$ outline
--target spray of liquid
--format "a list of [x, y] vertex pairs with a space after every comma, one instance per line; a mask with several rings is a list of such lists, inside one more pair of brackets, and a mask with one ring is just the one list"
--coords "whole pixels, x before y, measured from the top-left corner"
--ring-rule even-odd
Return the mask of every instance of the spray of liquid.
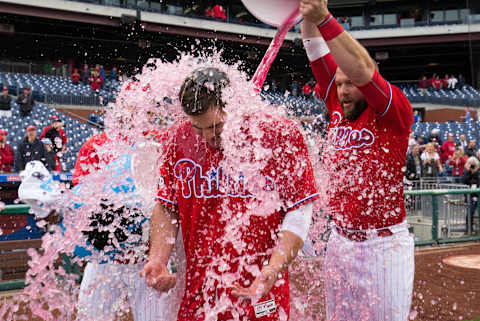
[[[142, 209], [148, 219], [151, 213], [159, 177], [159, 165], [164, 157], [162, 153], [172, 142], [168, 138], [156, 139], [166, 131], [173, 129], [186, 120], [177, 97], [182, 82], [192, 71], [201, 67], [214, 66], [227, 73], [231, 84], [223, 93], [226, 117], [221, 139], [224, 152], [223, 167], [228, 175], [243, 174], [251, 192], [256, 195], [256, 199], [249, 203], [240, 221], [227, 205], [221, 219], [225, 223], [227, 232], [219, 242], [237, 247], [241, 247], [241, 224], [247, 222], [252, 216], [266, 215], [284, 206], [278, 193], [265, 192], [266, 182], [262, 172], [266, 165], [278, 152], [259, 144], [264, 134], [265, 123], [284, 122], [288, 117], [284, 107], [272, 105], [261, 98], [256, 89], [260, 82], [249, 81], [247, 75], [239, 71], [239, 64], [225, 64], [216, 53], [210, 57], [195, 58], [184, 54], [175, 62], [164, 62], [160, 60], [151, 60], [135, 78], [124, 83], [115, 102], [108, 107], [105, 120], [108, 142], [98, 146], [91, 157], [98, 157], [101, 161], [95, 165], [83, 165], [92, 171], [78, 191], [63, 189], [63, 197], [53, 207], [63, 211], [63, 227], [51, 226], [49, 232], [42, 238], [42, 251], [28, 250], [31, 257], [24, 292], [13, 299], [2, 302], [0, 316], [7, 320], [21, 320], [25, 318], [24, 309], [45, 320], [73, 320], [76, 313], [78, 292], [77, 277], [66, 272], [58, 261], [62, 254], [73, 257], [76, 247], [81, 246], [92, 252], [91, 256], [83, 258], [71, 258], [73, 263], [83, 264], [86, 260], [97, 262], [112, 262], [112, 251], [122, 246], [116, 242], [101, 252], [86, 243], [83, 231], [90, 230], [91, 214], [101, 211], [100, 205], [106, 197], [116, 209], [133, 202]], [[298, 259], [292, 267], [292, 274], [297, 275], [296, 280], [292, 280], [292, 319], [317, 320], [321, 312], [322, 298], [317, 295], [322, 273], [321, 258]], [[224, 311], [237, 309], [237, 305], [224, 295], [211, 304], [211, 294], [216, 284], [228, 285], [240, 275], [223, 275], [217, 273], [217, 267], [229, 262], [227, 258], [217, 258], [207, 269], [211, 288], [205, 289], [204, 297], [206, 304], [200, 312], [205, 314], [206, 320], [213, 320]], [[116, 175], [119, 169], [112, 164], [112, 160], [120, 159], [125, 153], [133, 158], [132, 178], [137, 191], [118, 193], [118, 188], [133, 183], [125, 180], [127, 175]], [[314, 242], [313, 251], [321, 254], [325, 243], [318, 237], [325, 229], [325, 219], [319, 209], [321, 201], [316, 204], [314, 223], [310, 233]], [[317, 146], [309, 152], [320, 187], [325, 185]], [[146, 257], [145, 246], [138, 246], [135, 251], [121, 254], [126, 258]], [[112, 314], [112, 318], [129, 310], [130, 304], [125, 298]], [[245, 257], [237, 264], [247, 267], [250, 258]], [[290, 174], [299, 176], [304, 169], [300, 167]], [[249, 129], [249, 135], [244, 135], [238, 130], [243, 127]], [[320, 307], [313, 314], [306, 304]], [[108, 283], [106, 279], [95, 286], [106, 287]], [[111, 226], [105, 228], [112, 235], [116, 232]], [[252, 275], [256, 276], [261, 272], [251, 268]], [[241, 320], [241, 315], [234, 314], [236, 320]], [[284, 310], [280, 315], [287, 318]]]

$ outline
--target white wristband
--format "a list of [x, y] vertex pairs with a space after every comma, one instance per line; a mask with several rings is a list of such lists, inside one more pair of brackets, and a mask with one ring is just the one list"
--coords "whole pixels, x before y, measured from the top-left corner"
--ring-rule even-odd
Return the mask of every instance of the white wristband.
[[308, 57], [310, 61], [314, 61], [330, 53], [330, 50], [325, 40], [321, 37], [316, 37], [314, 38], [307, 38], [303, 40], [304, 47]]
[[305, 242], [307, 237], [311, 222], [312, 218], [313, 206], [312, 202], [305, 205], [291, 212], [287, 213], [283, 221], [282, 228], [281, 230], [284, 231], [285, 230], [293, 233], [299, 237]]

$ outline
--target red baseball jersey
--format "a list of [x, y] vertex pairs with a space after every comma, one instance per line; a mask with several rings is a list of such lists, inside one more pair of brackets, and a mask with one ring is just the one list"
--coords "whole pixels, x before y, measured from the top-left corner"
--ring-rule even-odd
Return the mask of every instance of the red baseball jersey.
[[328, 147], [324, 156], [325, 162], [330, 171], [329, 206], [332, 218], [338, 226], [349, 229], [359, 229], [380, 228], [401, 223], [405, 217], [405, 209], [403, 197], [403, 180], [409, 135], [413, 121], [413, 113], [411, 105], [400, 89], [390, 84], [376, 71], [371, 81], [364, 86], [358, 88], [364, 96], [369, 107], [354, 121], [345, 119], [337, 93], [335, 78], [337, 66], [331, 53], [311, 63], [313, 72], [318, 82], [321, 96], [324, 100], [330, 114], [330, 120], [328, 132]]
[[[79, 151], [74, 170], [73, 174], [72, 183], [75, 185], [79, 184], [82, 177], [87, 176], [92, 168], [96, 170], [99, 169], [98, 165], [100, 161], [97, 150], [98, 146], [102, 146], [108, 139], [105, 133], [95, 135], [89, 138], [84, 144]], [[107, 159], [103, 160], [108, 163]]]
[[[248, 287], [255, 279], [252, 273], [261, 269], [268, 260], [275, 245], [279, 230], [286, 213], [316, 199], [318, 195], [306, 144], [302, 135], [296, 126], [291, 122], [284, 119], [280, 121], [263, 121], [261, 127], [265, 135], [257, 141], [272, 153], [267, 165], [261, 173], [266, 182], [265, 193], [278, 192], [281, 202], [275, 212], [260, 216], [249, 216], [245, 215], [248, 206], [255, 197], [248, 189], [248, 183], [242, 173], [227, 176], [222, 168], [223, 152], [208, 145], [194, 130], [188, 121], [177, 123], [172, 126], [167, 134], [168, 143], [165, 162], [161, 169], [163, 180], [159, 185], [157, 200], [165, 205], [178, 207], [179, 215], [187, 262], [186, 267], [186, 290], [181, 305], [178, 317], [178, 321], [205, 321], [205, 313], [213, 313], [220, 320], [233, 320], [233, 315], [239, 313], [241, 320], [278, 321], [282, 312], [289, 316], [289, 291], [288, 272], [283, 274], [267, 296], [261, 302], [274, 299], [278, 310], [267, 316], [257, 318], [250, 300], [239, 300], [231, 295], [231, 286], [238, 281], [241, 286]], [[232, 242], [230, 235], [238, 236], [237, 242]], [[244, 134], [250, 137], [247, 129]]]

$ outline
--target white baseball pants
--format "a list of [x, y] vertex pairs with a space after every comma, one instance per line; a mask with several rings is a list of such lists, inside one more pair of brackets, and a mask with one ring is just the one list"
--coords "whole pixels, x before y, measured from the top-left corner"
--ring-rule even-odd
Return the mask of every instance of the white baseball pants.
[[171, 311], [172, 307], [168, 299], [169, 294], [163, 294], [149, 287], [146, 283], [145, 279], [137, 274], [143, 269], [143, 264], [130, 264], [132, 265], [113, 263], [101, 264], [89, 262], [85, 268], [84, 275], [80, 288], [78, 307], [78, 315], [77, 320], [87, 321], [108, 320], [115, 320], [116, 317], [127, 313], [131, 307], [134, 321], [162, 321], [173, 320], [170, 316], [172, 313], [176, 316], [179, 310]]
[[326, 309], [328, 321], [343, 321], [347, 320], [364, 321], [406, 321], [409, 315], [412, 297], [414, 273], [414, 241], [408, 232], [407, 224], [405, 222], [389, 228], [394, 235], [384, 237], [378, 237], [375, 230], [368, 232], [369, 238], [362, 242], [351, 241], [338, 233], [335, 227], [332, 228], [332, 233], [328, 242], [325, 268], [326, 276]]

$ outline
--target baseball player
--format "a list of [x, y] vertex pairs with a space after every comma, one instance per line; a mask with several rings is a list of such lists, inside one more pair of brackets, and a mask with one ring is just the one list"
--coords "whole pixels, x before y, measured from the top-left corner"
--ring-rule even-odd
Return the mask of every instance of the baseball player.
[[[254, 320], [267, 321], [287, 320], [289, 315], [289, 287], [287, 267], [302, 246], [307, 234], [312, 212], [312, 203], [318, 196], [306, 145], [302, 136], [295, 125], [284, 118], [276, 119], [261, 112], [250, 117], [261, 116], [260, 120], [264, 135], [257, 141], [245, 144], [252, 152], [255, 145], [271, 150], [273, 154], [258, 179], [265, 178], [267, 193], [278, 193], [281, 199], [278, 209], [260, 216], [246, 215], [247, 209], [255, 197], [250, 191], [242, 173], [226, 174], [222, 167], [224, 157], [220, 135], [223, 128], [225, 113], [222, 93], [229, 85], [229, 79], [225, 73], [216, 68], [206, 67], [194, 71], [183, 83], [178, 95], [187, 119], [174, 123], [168, 133], [169, 140], [162, 172], [163, 180], [159, 186], [157, 202], [151, 221], [149, 261], [142, 272], [148, 284], [160, 291], [167, 291], [176, 281], [175, 275], [169, 273], [166, 266], [178, 229], [176, 222], [180, 223], [186, 254], [186, 289], [178, 315], [178, 321], [229, 320]], [[239, 134], [249, 130], [245, 127], [239, 129]]]
[[329, 197], [331, 214], [334, 224], [327, 247], [326, 270], [326, 302], [327, 320], [406, 321], [410, 311], [414, 272], [414, 242], [407, 229], [403, 196], [403, 177], [409, 133], [413, 120], [412, 107], [401, 91], [383, 78], [365, 48], [349, 35], [329, 12], [326, 0], [301, 0], [300, 10], [305, 19], [302, 29], [304, 45], [320, 90], [321, 95], [327, 106], [331, 117], [328, 130], [328, 148], [324, 155], [325, 162], [331, 172]]
[[[92, 225], [95, 229], [86, 233], [89, 242], [98, 250], [111, 258], [100, 262], [90, 259], [85, 269], [79, 295], [78, 320], [112, 320], [130, 307], [135, 321], [169, 321], [177, 314], [179, 302], [174, 300], [179, 294], [174, 291], [161, 297], [158, 293], [146, 284], [145, 280], [137, 274], [144, 266], [145, 253], [141, 246], [147, 242], [142, 236], [141, 224], [145, 227], [145, 219], [141, 212], [145, 209], [137, 204], [139, 197], [134, 195], [135, 187], [131, 178], [132, 173], [131, 166], [132, 161], [130, 155], [123, 155], [113, 160], [108, 156], [101, 158], [97, 149], [108, 141], [107, 136], [103, 133], [92, 137], [82, 146], [78, 156], [73, 178], [74, 184], [82, 184], [79, 188], [89, 188], [89, 182], [92, 178], [90, 174], [91, 169], [98, 170], [102, 167], [102, 175], [108, 175], [108, 171], [116, 173], [118, 180], [110, 185], [105, 192], [105, 198], [102, 197], [102, 211], [92, 217]], [[131, 201], [136, 204], [118, 207], [118, 203]], [[177, 243], [179, 254], [183, 247], [180, 239]], [[113, 237], [110, 229], [103, 229], [99, 226], [114, 227]], [[183, 292], [181, 281], [176, 290]], [[117, 140], [116, 144], [126, 143]], [[124, 304], [128, 298], [129, 305]], [[180, 267], [184, 264], [179, 262]]]

